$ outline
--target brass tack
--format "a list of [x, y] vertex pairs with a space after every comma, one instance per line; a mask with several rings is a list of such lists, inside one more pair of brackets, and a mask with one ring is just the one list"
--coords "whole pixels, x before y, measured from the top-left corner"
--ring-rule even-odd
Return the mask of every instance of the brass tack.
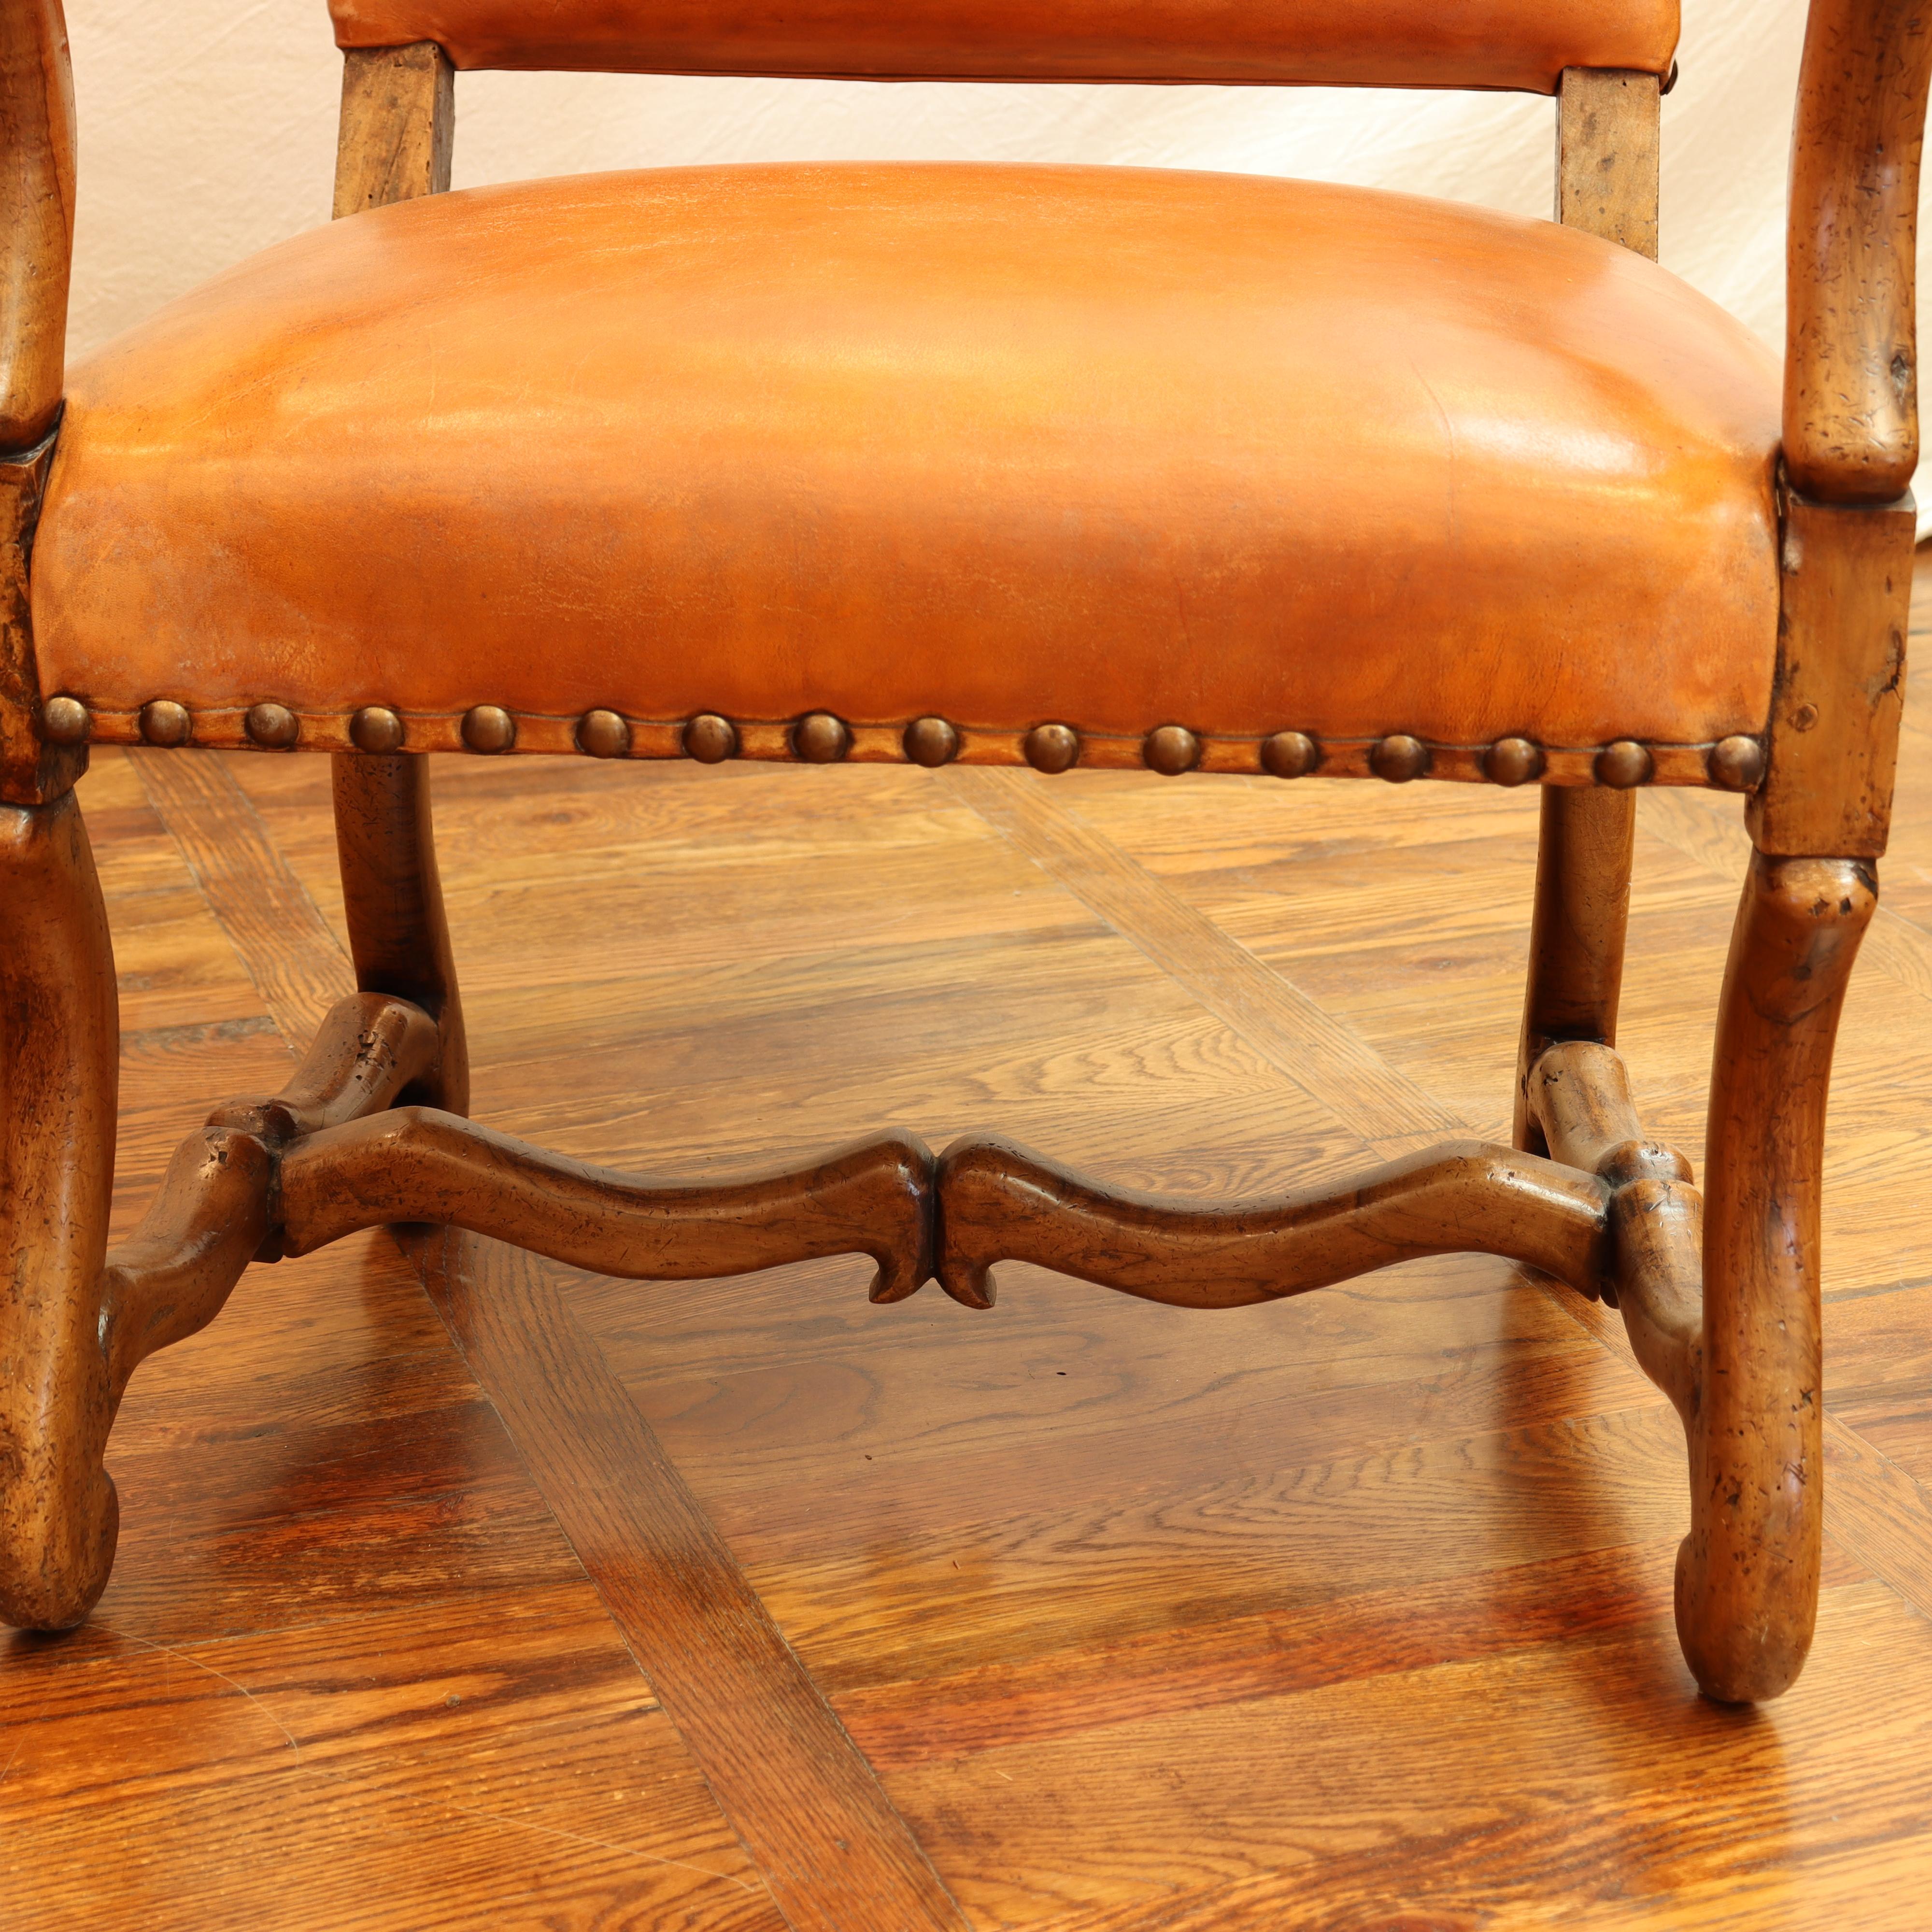
[[1172, 724], [1160, 727], [1148, 734], [1143, 747], [1144, 761], [1152, 770], [1165, 776], [1178, 776], [1193, 770], [1202, 760], [1202, 746], [1197, 734], [1184, 727]]
[[1791, 716], [1790, 722], [1794, 729], [1801, 733], [1812, 730], [1817, 724], [1819, 715], [1816, 705], [1807, 702], [1798, 706]]
[[1742, 792], [1754, 790], [1763, 777], [1766, 756], [1760, 741], [1752, 736], [1738, 734], [1725, 737], [1712, 747], [1707, 766], [1712, 783], [1725, 789]]
[[1305, 733], [1286, 730], [1273, 734], [1262, 742], [1260, 750], [1261, 764], [1270, 774], [1284, 779], [1298, 778], [1313, 772], [1320, 762], [1321, 750], [1314, 740]]
[[359, 709], [350, 719], [350, 732], [352, 743], [359, 749], [369, 754], [390, 754], [400, 750], [405, 739], [404, 722], [397, 712], [385, 706], [371, 706]]
[[1598, 783], [1614, 789], [1630, 789], [1645, 784], [1652, 775], [1653, 761], [1648, 748], [1636, 741], [1622, 739], [1605, 746], [1598, 754], [1594, 762], [1594, 773]]
[[293, 710], [285, 706], [272, 701], [258, 704], [250, 707], [244, 716], [244, 728], [250, 740], [263, 748], [282, 749], [295, 746], [299, 736], [299, 721]]
[[686, 755], [700, 763], [715, 764], [732, 758], [739, 749], [737, 730], [728, 718], [715, 713], [700, 713], [692, 717], [683, 728], [681, 746]]
[[1505, 787], [1516, 787], [1540, 777], [1546, 765], [1543, 748], [1526, 738], [1512, 736], [1498, 740], [1488, 748], [1483, 761], [1485, 775], [1491, 782]]
[[63, 746], [76, 746], [87, 742], [91, 730], [91, 717], [86, 706], [70, 695], [58, 695], [46, 702], [42, 715], [42, 729], [49, 741]]
[[628, 756], [630, 748], [630, 728], [622, 716], [609, 709], [599, 708], [586, 712], [580, 719], [575, 735], [579, 748], [591, 756], [607, 758]]
[[1036, 770], [1051, 775], [1063, 772], [1074, 766], [1079, 755], [1080, 744], [1078, 734], [1071, 728], [1063, 724], [1051, 723], [1038, 725], [1028, 733], [1022, 747], [1028, 763]]
[[844, 758], [850, 746], [850, 733], [843, 722], [829, 712], [814, 712], [799, 719], [792, 732], [794, 753], [803, 761], [822, 764], [837, 762]]
[[507, 710], [496, 705], [475, 706], [465, 714], [461, 728], [464, 742], [472, 752], [486, 754], [501, 753], [513, 748], [517, 735], [515, 721]]
[[959, 734], [949, 722], [941, 717], [928, 716], [916, 719], [908, 725], [902, 740], [906, 755], [913, 762], [932, 770], [943, 766], [957, 756], [959, 747]]
[[191, 717], [187, 708], [175, 700], [158, 699], [143, 705], [140, 715], [140, 726], [142, 738], [151, 745], [164, 747], [176, 747], [187, 742], [191, 733]]
[[1384, 737], [1376, 742], [1370, 754], [1370, 766], [1376, 776], [1391, 783], [1405, 783], [1422, 776], [1430, 764], [1427, 747], [1412, 735], [1397, 734]]

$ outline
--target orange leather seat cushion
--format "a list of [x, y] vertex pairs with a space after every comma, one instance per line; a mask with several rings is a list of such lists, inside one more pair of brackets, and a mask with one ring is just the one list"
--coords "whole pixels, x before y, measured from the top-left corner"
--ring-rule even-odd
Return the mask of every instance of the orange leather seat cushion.
[[174, 304], [75, 370], [32, 571], [42, 688], [81, 696], [111, 738], [152, 698], [216, 712], [272, 699], [324, 722], [372, 703], [404, 712], [415, 745], [452, 743], [449, 722], [478, 704], [539, 720], [608, 706], [638, 721], [783, 720], [814, 709], [880, 726], [930, 713], [995, 735], [1052, 719], [1129, 741], [1166, 722], [1236, 740], [1289, 728], [1340, 740], [1408, 732], [1433, 744], [1702, 742], [1766, 723], [1778, 609], [1773, 485], [1779, 402], [1776, 361], [1740, 324], [1653, 263], [1556, 225], [1373, 191], [1242, 177], [1107, 168], [844, 166], [722, 168], [607, 175], [454, 194], [356, 216], [269, 250]]
[[783, 6], [703, 0], [330, 0], [338, 44], [347, 49], [437, 41], [460, 68], [541, 68], [669, 73], [1057, 80], [1204, 81], [1511, 88], [1551, 93], [1566, 66], [1668, 73], [1678, 36], [1678, 0], [790, 0]]

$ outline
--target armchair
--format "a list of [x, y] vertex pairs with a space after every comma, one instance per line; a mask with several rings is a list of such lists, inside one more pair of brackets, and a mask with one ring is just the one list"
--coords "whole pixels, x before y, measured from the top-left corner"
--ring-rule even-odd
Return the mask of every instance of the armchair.
[[[117, 1402], [142, 1359], [212, 1321], [244, 1268], [387, 1222], [455, 1224], [616, 1276], [680, 1280], [861, 1251], [886, 1303], [932, 1280], [969, 1308], [991, 1306], [995, 1263], [1023, 1258], [1132, 1294], [1208, 1309], [1295, 1294], [1408, 1258], [1468, 1249], [1528, 1263], [1621, 1310], [1639, 1359], [1684, 1418], [1692, 1505], [1676, 1581], [1684, 1652], [1712, 1697], [1768, 1699], [1795, 1679], [1811, 1638], [1820, 1563], [1820, 1154], [1834, 1030], [1886, 842], [1915, 526], [1914, 219], [1932, 29], [1900, 0], [1813, 0], [1794, 146], [1785, 365], [1654, 262], [1660, 96], [1672, 66], [1675, 0], [1074, 3], [1040, 16], [1004, 0], [818, 0], [781, 15], [674, 0], [332, 0], [346, 68], [334, 224], [240, 265], [64, 374], [74, 136], [59, 0], [14, 0], [0, 16], [0, 1600], [9, 1621], [50, 1630], [80, 1622], [106, 1584], [118, 1519], [104, 1456]], [[1540, 851], [1511, 1147], [1454, 1142], [1324, 1190], [1214, 1207], [1105, 1189], [1004, 1139], [879, 1135], [801, 1171], [721, 1184], [650, 1184], [544, 1152], [472, 1124], [458, 982], [440, 907], [424, 753], [1140, 767], [1280, 780], [1443, 781], [1540, 788]], [[1540, 92], [1557, 104], [1556, 223], [1306, 183], [1119, 169], [876, 166], [682, 169], [448, 194], [454, 73], [482, 66], [845, 76], [1438, 86]], [[74, 787], [93, 743], [328, 754], [358, 993], [336, 1007], [284, 1092], [219, 1106], [184, 1142], [139, 1232], [109, 1251], [118, 1036], [111, 941]], [[1715, 1026], [1706, 1183], [1642, 1130], [1615, 1046], [1636, 789], [1708, 785], [1739, 794], [1754, 843]]]

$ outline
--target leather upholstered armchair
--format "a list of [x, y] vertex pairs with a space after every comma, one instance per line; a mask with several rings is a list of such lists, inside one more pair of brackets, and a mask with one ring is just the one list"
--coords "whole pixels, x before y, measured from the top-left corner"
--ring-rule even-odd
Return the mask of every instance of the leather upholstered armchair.
[[[105, 1584], [118, 1518], [103, 1454], [117, 1401], [142, 1358], [211, 1320], [246, 1264], [388, 1222], [457, 1224], [622, 1276], [708, 1276], [849, 1250], [874, 1256], [881, 1301], [926, 1282], [983, 1307], [994, 1262], [1022, 1256], [1135, 1294], [1204, 1308], [1287, 1295], [1413, 1256], [1472, 1248], [1529, 1262], [1620, 1308], [1641, 1361], [1683, 1414], [1692, 1480], [1678, 1622], [1698, 1681], [1722, 1700], [1775, 1696], [1801, 1667], [1814, 1617], [1820, 1555], [1819, 1156], [1832, 1040], [1887, 832], [1914, 529], [1914, 212], [1931, 40], [1904, 0], [1814, 0], [1795, 141], [1785, 364], [1654, 262], [1659, 97], [1673, 62], [1676, 0], [807, 0], [784, 10], [694, 0], [333, 0], [346, 71], [336, 222], [241, 264], [63, 374], [74, 135], [59, 0], [0, 7], [0, 1611], [24, 1626], [74, 1624]], [[464, 1032], [430, 842], [424, 754], [1130, 766], [1270, 776], [1331, 777], [1540, 786], [1541, 842], [1513, 1148], [1458, 1142], [1323, 1191], [1215, 1208], [1106, 1191], [1005, 1141], [878, 1136], [798, 1174], [657, 1188], [530, 1148], [468, 1123]], [[867, 77], [1360, 84], [1521, 89], [1556, 97], [1558, 220], [1292, 181], [1118, 168], [875, 165], [668, 169], [447, 194], [454, 70], [487, 67]], [[283, 1094], [222, 1106], [185, 1142], [140, 1232], [109, 1252], [118, 1028], [110, 937], [74, 787], [93, 742], [328, 753], [358, 994], [337, 1007]], [[1717, 1022], [1706, 1186], [1639, 1126], [1614, 1042], [1636, 788], [1712, 785], [1738, 794], [1754, 844]]]

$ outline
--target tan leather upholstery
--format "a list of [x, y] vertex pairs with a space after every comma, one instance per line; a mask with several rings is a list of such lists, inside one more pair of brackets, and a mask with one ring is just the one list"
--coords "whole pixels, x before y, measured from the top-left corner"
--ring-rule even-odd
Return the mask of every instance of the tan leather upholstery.
[[896, 725], [928, 712], [996, 736], [1051, 719], [1129, 740], [1168, 722], [1237, 741], [1288, 728], [1341, 740], [1400, 732], [1454, 747], [1519, 734], [1550, 746], [1700, 742], [1765, 724], [1778, 604], [1772, 489], [1779, 374], [1771, 353], [1714, 304], [1636, 254], [1552, 225], [1420, 199], [1274, 180], [1124, 169], [853, 166], [722, 168], [586, 177], [455, 194], [356, 216], [272, 249], [178, 302], [76, 370], [32, 568], [42, 688], [82, 697], [111, 728], [154, 698], [214, 712], [272, 700], [325, 722], [371, 703], [404, 712], [416, 745], [441, 744], [470, 706], [566, 720], [592, 706], [671, 724], [698, 712], [775, 722], [822, 708], [856, 724]]
[[347, 49], [438, 41], [460, 68], [981, 80], [1196, 81], [1491, 88], [1552, 92], [1566, 65], [1668, 73], [1678, 36], [1678, 0], [764, 0], [724, 5], [717, 0], [330, 0], [339, 44]]

